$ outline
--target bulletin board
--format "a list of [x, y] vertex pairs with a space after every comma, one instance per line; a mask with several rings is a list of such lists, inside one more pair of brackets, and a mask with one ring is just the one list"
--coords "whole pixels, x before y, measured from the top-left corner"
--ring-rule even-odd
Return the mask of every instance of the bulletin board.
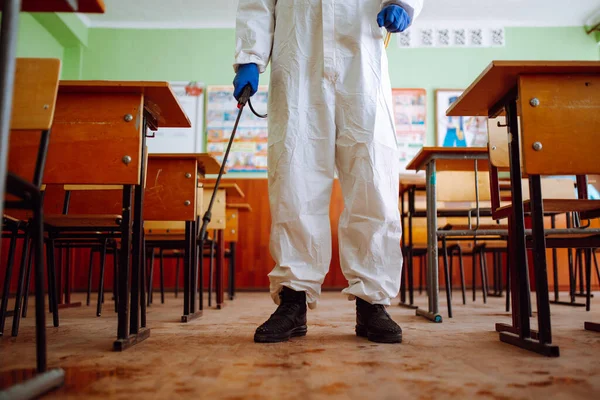
[[[267, 142], [268, 132], [267, 119], [258, 118], [246, 107], [241, 118], [235, 138], [228, 158], [227, 165], [229, 172], [267, 172]], [[207, 138], [207, 151], [221, 162], [233, 129], [236, 118], [238, 114], [237, 102], [233, 96], [233, 86], [208, 86], [207, 91], [206, 124]], [[258, 91], [252, 98], [252, 105], [259, 114], [267, 114], [268, 86], [260, 86]]]
[[427, 114], [426, 93], [426, 89], [392, 89], [394, 115], [398, 147], [400, 155], [401, 173], [407, 173], [406, 166], [420, 150], [425, 145], [426, 139], [426, 118]]
[[199, 153], [203, 152], [204, 143], [203, 139], [204, 117], [204, 94], [205, 90], [202, 83], [194, 82], [171, 82], [171, 87], [189, 119], [191, 123], [191, 128], [161, 128], [156, 131], [153, 138], [147, 139], [148, 153]]

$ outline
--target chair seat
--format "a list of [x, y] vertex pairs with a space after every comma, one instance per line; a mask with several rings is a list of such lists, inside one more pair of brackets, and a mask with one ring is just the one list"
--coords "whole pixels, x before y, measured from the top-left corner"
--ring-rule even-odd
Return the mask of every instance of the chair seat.
[[[570, 212], [600, 212], [600, 201], [596, 200], [561, 199], [544, 199], [543, 204], [544, 214], [560, 214]], [[512, 204], [498, 208], [494, 214], [494, 218], [502, 219], [507, 218], [512, 214]], [[525, 213], [531, 213], [531, 202], [529, 200], [523, 202]]]
[[119, 227], [121, 223], [122, 215], [49, 215], [44, 218], [46, 226], [58, 228], [74, 228], [97, 227], [104, 227], [106, 228]]

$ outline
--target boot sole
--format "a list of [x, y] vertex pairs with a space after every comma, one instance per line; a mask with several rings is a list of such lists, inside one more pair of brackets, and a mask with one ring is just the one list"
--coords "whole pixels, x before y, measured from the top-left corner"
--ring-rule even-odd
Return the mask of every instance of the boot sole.
[[276, 343], [289, 341], [290, 338], [295, 337], [299, 337], [306, 336], [307, 332], [307, 325], [302, 325], [304, 326], [297, 327], [288, 332], [280, 334], [261, 334], [255, 333], [254, 338], [255, 343]]
[[356, 326], [356, 334], [357, 336], [366, 338], [372, 342], [389, 344], [398, 343], [402, 343], [402, 333], [394, 334], [377, 334], [369, 332], [367, 328], [360, 326]]

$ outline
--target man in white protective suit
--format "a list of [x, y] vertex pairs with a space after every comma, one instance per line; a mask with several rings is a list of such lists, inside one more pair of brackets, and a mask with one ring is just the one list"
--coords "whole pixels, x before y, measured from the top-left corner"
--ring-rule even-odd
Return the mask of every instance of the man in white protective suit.
[[343, 193], [345, 208], [339, 222], [339, 245], [341, 268], [349, 284], [343, 293], [356, 300], [357, 319], [356, 335], [381, 343], [400, 343], [403, 332], [384, 309], [399, 292], [402, 265], [400, 217], [398, 207], [399, 166], [388, 65], [384, 42], [386, 32], [401, 32], [408, 28], [421, 11], [424, 0], [240, 0], [237, 17], [234, 94], [238, 100], [245, 87], [250, 86], [254, 95], [258, 87], [259, 74], [264, 72], [270, 60], [268, 161], [269, 195], [272, 219], [270, 249], [276, 265], [269, 275], [271, 294], [278, 307], [268, 320], [255, 331], [255, 342], [281, 342], [307, 333], [307, 309], [316, 307], [331, 258], [331, 237], [329, 207], [334, 176], [337, 169]]

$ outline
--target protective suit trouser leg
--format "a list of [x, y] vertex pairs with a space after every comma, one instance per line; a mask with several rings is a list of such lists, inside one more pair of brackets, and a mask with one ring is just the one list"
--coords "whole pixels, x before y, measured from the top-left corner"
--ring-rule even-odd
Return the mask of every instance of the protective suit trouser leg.
[[[271, 254], [277, 264], [269, 275], [271, 293], [275, 302], [279, 304], [279, 293], [283, 286], [299, 291], [305, 291], [309, 307], [314, 308], [321, 292], [321, 286], [329, 268], [331, 257], [331, 229], [329, 215], [329, 208], [335, 168], [335, 138], [333, 90], [317, 87], [312, 90], [310, 106], [297, 102], [299, 106], [285, 112], [276, 109], [278, 105], [293, 103], [294, 99], [280, 97], [291, 96], [293, 92], [302, 96], [302, 90], [272, 92], [270, 114], [291, 115], [287, 118], [278, 117], [269, 129], [269, 193], [272, 221], [270, 244]], [[326, 83], [316, 81], [319, 86]]]
[[367, 96], [340, 95], [337, 102], [342, 109], [337, 112], [338, 135], [336, 145], [336, 162], [346, 206], [339, 221], [339, 244], [341, 268], [350, 286], [343, 291], [352, 299], [357, 296], [370, 303], [389, 305], [391, 299], [398, 295], [400, 284], [402, 265], [400, 214], [398, 208], [399, 178], [399, 160], [391, 113], [391, 88], [388, 94], [385, 88]]

